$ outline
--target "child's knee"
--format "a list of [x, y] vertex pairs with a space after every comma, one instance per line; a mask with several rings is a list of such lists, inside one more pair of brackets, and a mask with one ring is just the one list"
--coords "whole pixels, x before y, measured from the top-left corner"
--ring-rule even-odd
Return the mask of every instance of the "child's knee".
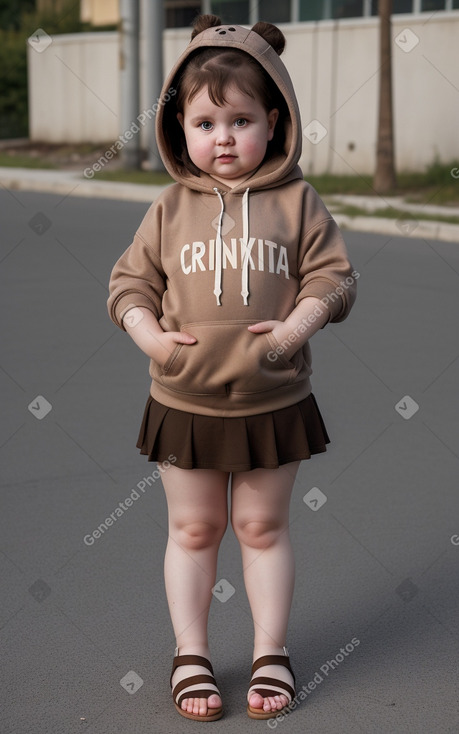
[[232, 523], [235, 534], [240, 543], [253, 548], [262, 550], [270, 547], [276, 543], [285, 529], [283, 525], [273, 518], [272, 520], [252, 520], [241, 522], [233, 519]]
[[214, 546], [220, 542], [225, 531], [226, 526], [226, 522], [209, 522], [201, 520], [188, 522], [186, 521], [179, 524], [171, 534], [174, 541], [178, 543], [181, 547], [187, 550], [200, 550]]

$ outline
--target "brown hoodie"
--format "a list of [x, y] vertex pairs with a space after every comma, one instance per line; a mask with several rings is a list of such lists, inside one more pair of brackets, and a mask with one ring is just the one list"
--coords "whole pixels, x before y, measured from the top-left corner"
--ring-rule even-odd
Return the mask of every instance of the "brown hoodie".
[[[158, 144], [164, 164], [177, 183], [168, 187], [148, 210], [130, 246], [113, 267], [108, 305], [111, 319], [123, 330], [122, 316], [133, 306], [149, 308], [165, 331], [185, 331], [198, 339], [193, 345], [177, 344], [164, 366], [150, 360], [151, 396], [166, 406], [199, 414], [232, 417], [257, 414], [286, 407], [303, 399], [310, 393], [311, 355], [308, 342], [287, 360], [271, 333], [253, 334], [246, 326], [263, 320], [285, 320], [302, 298], [313, 296], [323, 300], [329, 311], [329, 321], [338, 322], [346, 318], [355, 299], [357, 273], [353, 272], [339, 228], [313, 188], [305, 182], [298, 164], [302, 139], [300, 116], [294, 91], [286, 68], [273, 48], [257, 33], [238, 26], [218, 26], [202, 31], [188, 46], [165, 81], [156, 123]], [[194, 50], [210, 46], [239, 48], [253, 56], [274, 80], [286, 101], [290, 117], [286, 119], [284, 152], [269, 156], [251, 176], [232, 189], [204, 173], [195, 175], [183, 167], [177, 159], [176, 111], [173, 97], [178, 72]]]

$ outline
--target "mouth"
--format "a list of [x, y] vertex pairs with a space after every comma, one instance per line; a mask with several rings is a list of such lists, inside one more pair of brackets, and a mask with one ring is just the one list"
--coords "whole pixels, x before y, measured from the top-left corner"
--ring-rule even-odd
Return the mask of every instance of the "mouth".
[[217, 157], [217, 160], [224, 163], [225, 162], [231, 162], [236, 159], [236, 156], [231, 154], [221, 154], [221, 155]]

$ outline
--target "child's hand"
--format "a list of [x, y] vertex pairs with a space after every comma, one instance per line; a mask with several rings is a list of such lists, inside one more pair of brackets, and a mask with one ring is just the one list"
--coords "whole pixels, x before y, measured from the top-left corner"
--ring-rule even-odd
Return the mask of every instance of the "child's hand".
[[156, 362], [162, 367], [165, 365], [169, 357], [175, 349], [176, 344], [182, 344], [191, 345], [196, 342], [196, 338], [185, 332], [166, 332], [162, 331], [162, 333], [151, 334], [151, 340], [148, 351], [144, 350], [148, 356]]
[[283, 321], [273, 320], [268, 321], [262, 321], [252, 325], [247, 329], [254, 333], [263, 333], [272, 332], [277, 341], [280, 341], [287, 337], [289, 333], [286, 333], [285, 324]]
[[182, 344], [191, 345], [196, 342], [196, 338], [187, 332], [163, 331], [152, 311], [143, 307], [134, 307], [136, 312], [136, 318], [132, 323], [136, 325], [130, 325], [130, 319], [125, 317], [131, 313], [133, 309], [128, 311], [124, 314], [123, 321], [126, 330], [140, 349], [148, 356], [163, 367], [175, 348], [176, 344]]
[[[285, 322], [277, 320], [271, 320], [259, 322], [248, 327], [251, 332], [257, 334], [267, 333], [270, 332], [278, 343], [281, 344], [287, 340], [291, 330]], [[298, 350], [301, 345], [299, 342], [295, 344], [290, 344], [286, 352], [288, 358], [295, 352]]]
[[309, 296], [301, 300], [285, 321], [272, 320], [259, 322], [248, 327], [251, 332], [259, 334], [271, 332], [275, 340], [283, 346], [287, 344], [286, 355], [289, 358], [299, 349], [321, 328], [328, 322], [329, 312], [326, 306], [320, 299]]

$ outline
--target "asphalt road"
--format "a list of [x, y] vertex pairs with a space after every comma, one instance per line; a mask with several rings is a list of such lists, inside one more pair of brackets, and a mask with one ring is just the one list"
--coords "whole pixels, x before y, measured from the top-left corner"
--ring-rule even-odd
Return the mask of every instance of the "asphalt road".
[[[1, 581], [0, 634], [3, 702], [0, 715], [1, 734], [157, 734], [198, 731], [199, 725], [179, 718], [172, 705], [168, 681], [174, 646], [162, 579], [162, 560], [167, 537], [166, 508], [160, 479], [134, 446], [149, 385], [147, 358], [108, 319], [106, 303], [109, 272], [126, 246], [148, 205], [6, 191], [0, 192], [2, 328], [0, 370], [2, 392], [0, 554]], [[227, 601], [213, 600], [210, 629], [214, 665], [226, 709], [224, 718], [208, 727], [223, 732], [269, 731], [324, 734], [442, 734], [459, 732], [458, 679], [459, 618], [458, 371], [459, 244], [349, 232], [345, 234], [353, 266], [360, 272], [358, 301], [346, 323], [330, 325], [313, 337], [313, 388], [332, 440], [327, 453], [302, 463], [291, 504], [291, 530], [297, 563], [297, 579], [288, 644], [302, 699], [287, 718], [269, 723], [248, 721], [244, 706], [251, 661], [252, 626], [242, 578], [238, 548], [230, 529], [223, 540], [217, 577], [236, 589]], [[122, 502], [125, 509], [99, 538], [92, 533]], [[142, 481], [148, 489], [129, 505], [125, 501]]]

